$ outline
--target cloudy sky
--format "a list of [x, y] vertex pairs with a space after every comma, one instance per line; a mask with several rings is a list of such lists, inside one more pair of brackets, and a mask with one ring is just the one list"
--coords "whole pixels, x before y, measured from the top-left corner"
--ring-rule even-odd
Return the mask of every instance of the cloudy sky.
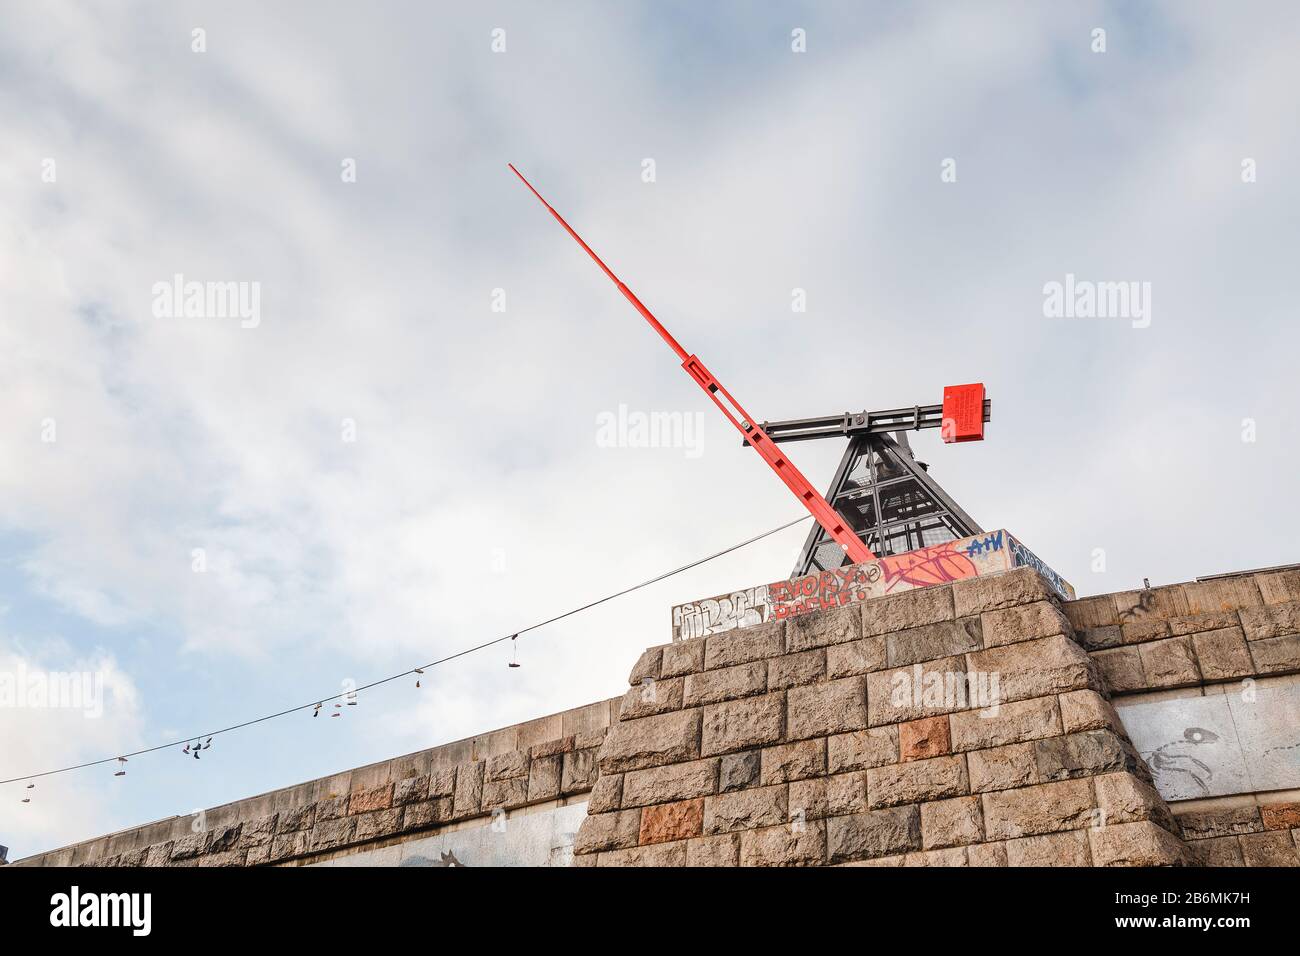
[[[934, 474], [985, 528], [1008, 527], [1086, 594], [1296, 561], [1296, 260], [1300, 210], [1300, 9], [1290, 3], [373, 3], [2, 3], [0, 17], [0, 673], [89, 672], [104, 680], [103, 715], [29, 705], [0, 709], [0, 780], [139, 749], [316, 699], [526, 626], [797, 517], [798, 505], [736, 438], [658, 339], [505, 168], [513, 160], [670, 327], [761, 420], [939, 401], [944, 384], [983, 380], [995, 405], [985, 443], [943, 446], [932, 431], [915, 442]], [[414, 750], [617, 694], [641, 648], [668, 640], [670, 605], [787, 574], [801, 528], [520, 639], [518, 670], [503, 645], [365, 695], [339, 719], [289, 718], [219, 738], [199, 763], [171, 750], [133, 760], [124, 778], [107, 765], [0, 788], [0, 838], [12, 858]], [[1146, 317], [1048, 317], [1043, 287], [1066, 279], [1150, 284]], [[174, 278], [258, 288], [257, 321], [168, 310], [154, 288]], [[689, 440], [649, 449], [600, 440], [599, 421], [621, 407], [702, 421]], [[843, 448], [831, 441], [791, 448], [802, 470], [824, 485]]]

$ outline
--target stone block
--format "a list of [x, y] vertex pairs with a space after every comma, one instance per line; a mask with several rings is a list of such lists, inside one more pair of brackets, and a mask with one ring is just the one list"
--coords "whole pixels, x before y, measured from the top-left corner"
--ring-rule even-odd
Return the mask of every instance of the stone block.
[[453, 815], [453, 797], [438, 797], [425, 801], [404, 806], [401, 828], [407, 831], [423, 829], [450, 821]]
[[1038, 781], [1046, 782], [1063, 780], [1128, 769], [1137, 763], [1136, 755], [1130, 760], [1126, 747], [1114, 732], [1107, 730], [1094, 730], [1076, 734], [1039, 740], [1033, 743]]
[[1037, 763], [1033, 742], [1026, 742], [970, 752], [967, 756], [971, 792], [977, 793], [1029, 786], [1038, 781]]
[[[707, 706], [703, 710], [703, 729], [699, 755], [708, 756], [774, 743], [782, 739], [785, 728], [785, 694], [778, 692], [761, 696]], [[693, 753], [683, 756], [697, 756]]]
[[722, 633], [705, 638], [705, 668], [710, 669], [733, 666], [782, 655], [785, 651], [784, 644], [785, 622], [770, 622], [765, 624]]
[[767, 662], [756, 661], [751, 663], [710, 670], [685, 677], [685, 704], [692, 707], [738, 699], [764, 693], [767, 689]]
[[576, 735], [569, 735], [533, 745], [528, 750], [531, 759], [535, 759], [559, 755], [571, 751], [575, 748]]
[[956, 619], [959, 615], [954, 611], [953, 587], [945, 585], [919, 588], [875, 599], [862, 605], [862, 636], [886, 634]]
[[1281, 603], [1240, 609], [1239, 615], [1243, 629], [1248, 640], [1256, 641], [1300, 633], [1300, 602]]
[[833, 645], [825, 649], [828, 677], [834, 679], [865, 674], [885, 667], [887, 656], [887, 636], [879, 635], [842, 644]]
[[1201, 676], [1197, 665], [1191, 636], [1184, 636], [1140, 644], [1138, 648], [1146, 678], [1150, 687], [1161, 688], [1187, 686], [1200, 683]]
[[761, 753], [758, 749], [724, 755], [720, 759], [719, 792], [727, 792], [753, 786], [758, 784], [761, 766]]
[[456, 777], [456, 766], [433, 771], [429, 775], [428, 797], [453, 796], [455, 791]]
[[316, 823], [310, 832], [309, 849], [315, 852], [341, 847], [353, 843], [358, 814]]
[[886, 651], [886, 666], [895, 667], [922, 662], [978, 650], [982, 647], [980, 618], [968, 617], [957, 620], [944, 621], [885, 635]]
[[797, 652], [850, 642], [863, 636], [861, 625], [861, 605], [846, 607], [799, 615], [788, 619], [786, 623], [786, 647], [789, 652]]
[[457, 768], [456, 786], [454, 796], [454, 817], [461, 818], [476, 815], [481, 812], [485, 761], [476, 761], [469, 764], [461, 764]]
[[1151, 785], [1130, 773], [1119, 772], [1097, 776], [1094, 781], [1097, 806], [1102, 812], [1102, 821], [1105, 825], [1134, 822], [1141, 820], [1152, 820], [1171, 832], [1177, 829], [1174, 819], [1163, 799]]
[[1187, 844], [1188, 848], [1194, 859], [1199, 865], [1209, 867], [1243, 867], [1245, 864], [1238, 838], [1234, 835], [1191, 842]]
[[1055, 601], [1044, 600], [1014, 607], [984, 612], [980, 617], [984, 647], [999, 646], [1058, 635], [1073, 636], [1073, 627]]
[[597, 858], [597, 867], [641, 867], [678, 868], [686, 865], [686, 841], [678, 841], [600, 852]]
[[1141, 690], [1148, 686], [1142, 667], [1142, 661], [1138, 648], [1134, 646], [1096, 652], [1091, 655], [1099, 669], [1106, 689], [1113, 693], [1120, 693]]
[[1029, 568], [1016, 568], [1009, 571], [957, 581], [952, 586], [956, 616], [961, 617], [1044, 600], [1056, 600], [1056, 595], [1037, 572]]
[[905, 722], [899, 725], [900, 757], [902, 761], [908, 761], [933, 757], [948, 754], [953, 749], [949, 724], [950, 717], [938, 716]]
[[660, 677], [667, 678], [697, 673], [704, 670], [705, 643], [703, 639], [680, 641], [663, 647]]
[[905, 854], [903, 866], [908, 867], [967, 867], [967, 847], [955, 847], [950, 849], [923, 851]]
[[797, 827], [786, 825], [746, 831], [740, 835], [741, 848], [740, 857], [740, 866], [820, 866], [826, 861], [826, 831], [823, 821], [811, 821]]
[[396, 807], [355, 816], [355, 823], [354, 839], [358, 842], [363, 842], [396, 834], [401, 828], [401, 822], [403, 811], [403, 807]]
[[390, 808], [392, 806], [393, 784], [389, 783], [379, 786], [349, 793], [348, 813], [352, 815]]
[[527, 777], [529, 770], [530, 759], [527, 751], [511, 750], [486, 759], [484, 782], [494, 782], [512, 778]]
[[826, 677], [826, 651], [821, 648], [785, 655], [768, 660], [767, 673], [767, 690], [776, 691], [818, 682]]
[[1181, 636], [1209, 631], [1240, 627], [1240, 620], [1237, 611], [1221, 611], [1181, 618], [1176, 618], [1169, 621], [1169, 633], [1173, 636]]
[[1288, 831], [1267, 831], [1258, 833], [1244, 834], [1238, 838], [1245, 865], [1251, 867], [1293, 867], [1300, 866], [1296, 845]]
[[897, 762], [900, 758], [898, 725], [887, 725], [833, 736], [827, 738], [828, 752], [828, 771], [833, 774], [851, 770], [867, 769]]
[[1261, 820], [1265, 830], [1286, 830], [1300, 828], [1300, 802], [1286, 802], [1266, 805], [1260, 807]]
[[1080, 690], [1061, 694], [1058, 698], [1063, 731], [1069, 733], [1097, 729], [1110, 729], [1122, 733], [1122, 725], [1111, 703], [1094, 690]]
[[630, 847], [638, 845], [640, 833], [641, 809], [635, 809], [587, 815], [583, 820], [575, 837], [573, 847], [575, 855]]
[[787, 693], [788, 708], [787, 731], [789, 739], [796, 740], [816, 736], [824, 736], [862, 729], [867, 726], [867, 699], [866, 678], [858, 676], [818, 684], [792, 688]]
[[488, 812], [497, 809], [512, 809], [528, 804], [528, 777], [516, 777], [501, 780], [485, 781], [483, 789], [482, 810]]
[[643, 651], [634, 666], [629, 676], [629, 684], [635, 686], [640, 684], [644, 678], [658, 679], [661, 675], [662, 646], [655, 646]]
[[562, 755], [561, 794], [570, 794], [590, 790], [598, 777], [598, 751], [594, 748], [568, 752]]
[[916, 803], [969, 793], [969, 786], [965, 757], [959, 754], [891, 765], [868, 770], [868, 802], [873, 809], [911, 803]]
[[560, 753], [531, 760], [527, 782], [527, 798], [529, 802], [539, 802], [554, 799], [560, 795], [562, 768], [564, 754]]
[[1006, 842], [994, 842], [974, 845], [967, 847], [968, 865], [972, 867], [1004, 867], [1008, 866], [1006, 847]]
[[702, 835], [704, 802], [703, 798], [688, 800], [646, 807], [642, 810], [639, 842], [642, 845], [690, 839]]
[[1254, 578], [1264, 603], [1269, 605], [1296, 602], [1300, 602], [1300, 569], [1289, 569], [1255, 575]]
[[600, 765], [603, 772], [620, 772], [692, 759], [699, 757], [701, 713], [697, 708], [630, 720], [621, 720], [611, 728], [600, 750]]
[[1090, 651], [1116, 647], [1122, 644], [1122, 632], [1119, 625], [1079, 630], [1075, 631], [1075, 639], [1081, 646]]
[[734, 867], [739, 866], [740, 836], [737, 832], [712, 836], [706, 836], [691, 840], [687, 845], [686, 865], [690, 867]]
[[989, 839], [1009, 839], [1086, 827], [1095, 819], [1090, 780], [1082, 779], [1036, 785], [1016, 790], [989, 792], [982, 795], [985, 830]]
[[965, 661], [960, 657], [952, 657], [920, 664], [866, 674], [867, 686], [868, 720], [871, 727], [965, 710], [969, 703], [966, 688]]
[[1088, 829], [1088, 836], [1094, 866], [1128, 866], [1141, 867], [1179, 865], [1189, 865], [1194, 860], [1182, 841], [1152, 822], [1143, 821], [1132, 823], [1109, 825]]
[[1054, 695], [1020, 701], [998, 706], [995, 713], [993, 709], [957, 713], [950, 716], [953, 751], [974, 750], [1054, 736], [1062, 733], [1062, 722], [1058, 700]]
[[826, 774], [826, 742], [823, 737], [790, 744], [778, 745], [761, 750], [761, 770], [760, 783], [765, 786], [799, 780]]
[[1242, 575], [1199, 582], [1181, 584], [1181, 588], [1190, 614], [1197, 615], [1213, 612], [1233, 611], [1243, 608], [1262, 605], [1263, 601], [1255, 577]]
[[1118, 619], [1115, 612], [1114, 603], [1109, 594], [1067, 602], [1062, 605], [1062, 610], [1076, 631], [1080, 631], [1118, 625]]
[[704, 833], [709, 835], [752, 829], [784, 823], [787, 818], [788, 787], [783, 784], [769, 787], [757, 787], [720, 794], [705, 799]]
[[396, 782], [394, 786], [393, 801], [393, 806], [399, 806], [424, 800], [428, 798], [429, 776], [428, 774], [404, 778]]
[[1238, 626], [1196, 633], [1191, 636], [1200, 672], [1206, 681], [1216, 681], [1246, 676], [1253, 673], [1253, 665], [1242, 630]]
[[1190, 841], [1195, 841], [1262, 831], [1263, 827], [1259, 807], [1254, 805], [1244, 805], [1180, 813], [1176, 818], [1185, 838]]
[[1098, 689], [1100, 680], [1087, 653], [1067, 636], [1051, 637], [988, 649], [966, 655], [966, 671], [999, 675], [1000, 698], [1003, 703], [1088, 688]]
[[929, 850], [982, 842], [983, 836], [982, 811], [979, 796], [967, 796], [925, 803], [920, 805], [920, 817], [923, 848]]
[[1007, 841], [1005, 845], [1008, 867], [1087, 867], [1091, 865], [1091, 856], [1087, 831], [1070, 831], [1065, 832], [1026, 837]]
[[892, 808], [830, 818], [825, 823], [829, 861], [833, 863], [881, 857], [921, 849], [921, 826], [919, 809], [916, 805]]
[[619, 714], [621, 721], [661, 714], [681, 709], [683, 705], [684, 677], [660, 679], [645, 678], [642, 682], [626, 691], [621, 702]]
[[684, 800], [712, 794], [716, 791], [719, 771], [719, 758], [709, 758], [641, 770], [629, 771], [623, 776], [622, 793], [622, 803], [625, 808]]
[[1256, 671], [1261, 674], [1292, 672], [1300, 669], [1300, 634], [1251, 641], [1248, 646]]
[[1180, 585], [1120, 592], [1112, 595], [1120, 625], [1132, 624], [1145, 620], [1168, 620], [1192, 615]]
[[[588, 802], [588, 813], [602, 813], [620, 809], [622, 806], [624, 782], [625, 778], [623, 774], [599, 775]], [[640, 771], [646, 773], [653, 771]]]

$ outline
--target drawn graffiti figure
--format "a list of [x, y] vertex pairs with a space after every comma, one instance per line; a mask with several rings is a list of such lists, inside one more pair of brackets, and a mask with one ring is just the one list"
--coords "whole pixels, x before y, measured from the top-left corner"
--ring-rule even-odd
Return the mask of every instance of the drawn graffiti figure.
[[1213, 777], [1213, 770], [1207, 764], [1186, 752], [1189, 747], [1216, 743], [1220, 739], [1218, 734], [1203, 727], [1189, 727], [1184, 730], [1182, 738], [1167, 742], [1145, 756], [1149, 765], [1157, 776], [1164, 774], [1184, 774], [1192, 780], [1198, 789], [1208, 796], [1210, 791], [1206, 781]]

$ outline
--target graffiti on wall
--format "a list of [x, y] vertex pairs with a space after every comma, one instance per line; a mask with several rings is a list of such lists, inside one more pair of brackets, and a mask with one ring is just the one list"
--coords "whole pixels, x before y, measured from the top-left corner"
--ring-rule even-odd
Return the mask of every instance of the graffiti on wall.
[[1014, 568], [1023, 566], [1032, 568], [1052, 586], [1062, 600], [1071, 601], [1075, 599], [1075, 593], [1073, 587], [1048, 566], [1031, 551], [1012, 536], [1007, 534], [1009, 545], [1012, 555]]
[[807, 613], [843, 606], [910, 589], [941, 584], [1010, 569], [1022, 563], [1033, 567], [1072, 600], [1073, 589], [1003, 529], [944, 543], [902, 554], [772, 583], [674, 607], [672, 611], [672, 640], [690, 639]]
[[1225, 687], [1225, 693], [1153, 701], [1117, 702], [1116, 710], [1134, 745], [1150, 767], [1156, 788], [1166, 800], [1173, 801], [1296, 788], [1300, 787], [1300, 679], [1290, 677], [1246, 682]]

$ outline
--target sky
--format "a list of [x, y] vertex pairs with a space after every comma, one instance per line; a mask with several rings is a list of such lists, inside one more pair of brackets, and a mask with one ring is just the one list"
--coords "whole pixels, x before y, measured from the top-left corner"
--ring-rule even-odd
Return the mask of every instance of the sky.
[[[1296, 258], [1300, 211], [1300, 7], [1290, 3], [276, 3], [0, 2], [0, 675], [89, 674], [100, 706], [51, 706], [29, 693], [0, 706], [0, 780], [164, 744], [324, 697], [528, 626], [799, 517], [800, 508], [682, 371], [676, 358], [506, 168], [512, 161], [759, 421], [939, 402], [944, 384], [984, 381], [994, 407], [985, 442], [945, 446], [934, 431], [914, 438], [918, 458], [984, 528], [1008, 528], [1085, 595], [1297, 561]], [[197, 762], [174, 748], [116, 763], [0, 786], [0, 839], [12, 858], [273, 789], [616, 695], [642, 648], [669, 640], [671, 605], [788, 575], [806, 528], [802, 525], [664, 582], [520, 637], [513, 669], [509, 642], [363, 694], [338, 720], [295, 715], [219, 737]], [[1123, 314], [1054, 314], [1046, 289], [1068, 283], [1122, 283], [1135, 294]], [[244, 311], [167, 302], [175, 276], [239, 290]], [[818, 486], [829, 482], [842, 442], [792, 445], [789, 456]], [[684, 428], [649, 448], [616, 422], [658, 412]]]

